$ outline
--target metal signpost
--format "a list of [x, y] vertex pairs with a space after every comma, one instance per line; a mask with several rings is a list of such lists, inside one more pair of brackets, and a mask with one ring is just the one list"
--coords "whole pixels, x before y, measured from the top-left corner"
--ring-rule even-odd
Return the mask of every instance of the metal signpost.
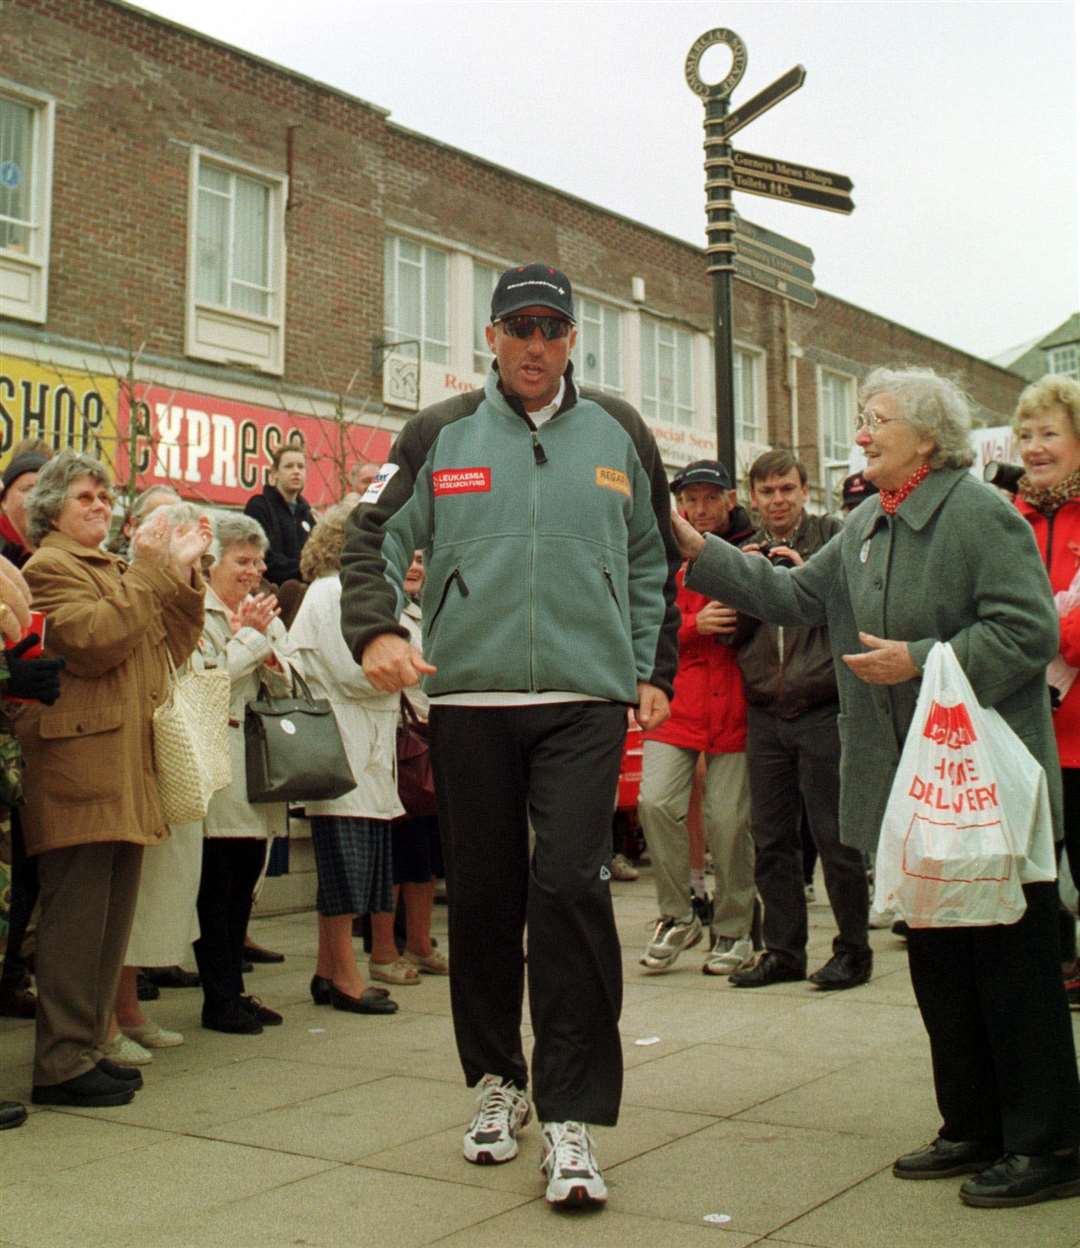
[[[844, 175], [732, 149], [729, 141], [735, 133], [803, 86], [807, 71], [799, 64], [733, 111], [729, 111], [730, 95], [743, 76], [747, 61], [746, 47], [736, 33], [723, 27], [704, 32], [692, 45], [685, 62], [685, 78], [690, 89], [704, 100], [707, 237], [707, 269], [713, 279], [713, 324], [718, 458], [736, 470], [733, 368], [732, 284], [733, 276], [812, 309], [818, 300], [813, 287], [813, 252], [801, 244], [746, 221], [735, 213], [731, 194], [735, 190], [845, 214], [853, 211], [852, 181]], [[732, 66], [723, 81], [707, 85], [698, 73], [703, 54], [717, 43], [730, 48]]]

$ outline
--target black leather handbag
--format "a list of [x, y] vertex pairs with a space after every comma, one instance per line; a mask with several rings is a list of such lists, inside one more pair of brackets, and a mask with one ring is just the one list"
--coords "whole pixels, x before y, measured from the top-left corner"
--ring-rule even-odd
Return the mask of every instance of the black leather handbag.
[[356, 784], [330, 703], [325, 699], [314, 699], [304, 679], [294, 669], [291, 697], [272, 697], [261, 681], [258, 697], [247, 703], [245, 714], [245, 747], [247, 794], [249, 802], [317, 801], [336, 798], [350, 791]]

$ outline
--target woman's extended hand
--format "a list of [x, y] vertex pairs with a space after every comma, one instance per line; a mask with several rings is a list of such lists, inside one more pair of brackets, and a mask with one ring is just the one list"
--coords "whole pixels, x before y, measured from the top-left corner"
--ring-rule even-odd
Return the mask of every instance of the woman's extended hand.
[[699, 556], [704, 547], [705, 539], [690, 523], [677, 513], [673, 512], [671, 518], [673, 532], [681, 552], [686, 559], [693, 560]]
[[860, 631], [859, 639], [869, 650], [860, 654], [842, 656], [843, 660], [855, 676], [867, 683], [890, 685], [901, 683], [919, 677], [919, 671], [912, 660], [906, 642], [884, 639]]

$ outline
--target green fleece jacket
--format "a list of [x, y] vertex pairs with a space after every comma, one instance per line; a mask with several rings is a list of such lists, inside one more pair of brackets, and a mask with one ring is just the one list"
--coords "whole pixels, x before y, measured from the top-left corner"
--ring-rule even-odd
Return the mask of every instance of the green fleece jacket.
[[427, 408], [405, 426], [378, 478], [350, 516], [342, 562], [342, 631], [358, 662], [367, 643], [381, 633], [407, 634], [398, 621], [404, 603], [402, 582], [414, 549], [424, 550], [427, 574], [422, 598], [424, 655], [439, 670], [422, 683], [430, 695], [467, 691], [569, 691], [635, 704], [638, 682], [650, 682], [670, 694], [678, 657], [674, 575], [681, 561], [671, 533], [669, 488], [653, 437], [633, 407], [611, 396], [577, 392], [570, 368], [560, 410], [537, 430], [517, 400], [503, 396], [494, 368], [483, 388]]

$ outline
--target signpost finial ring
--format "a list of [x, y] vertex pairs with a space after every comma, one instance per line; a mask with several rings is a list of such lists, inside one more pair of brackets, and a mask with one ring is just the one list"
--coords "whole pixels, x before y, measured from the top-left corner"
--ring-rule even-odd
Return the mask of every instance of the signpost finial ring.
[[[745, 44], [735, 32], [726, 28], [715, 28], [704, 33], [695, 41], [687, 55], [685, 63], [685, 75], [688, 86], [696, 94], [704, 98], [727, 98], [742, 79], [747, 63], [747, 52]], [[718, 83], [708, 84], [701, 79], [699, 69], [702, 57], [707, 50], [717, 44], [723, 44], [730, 48], [732, 55], [732, 65], [726, 77]]]

